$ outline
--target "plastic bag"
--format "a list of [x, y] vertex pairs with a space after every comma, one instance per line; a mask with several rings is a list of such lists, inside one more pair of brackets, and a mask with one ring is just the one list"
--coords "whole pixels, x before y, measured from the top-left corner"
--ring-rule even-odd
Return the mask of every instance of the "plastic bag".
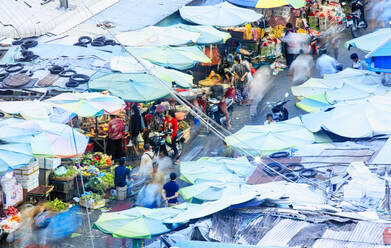
[[168, 135], [166, 138], [166, 143], [171, 144], [172, 142], [171, 136]]

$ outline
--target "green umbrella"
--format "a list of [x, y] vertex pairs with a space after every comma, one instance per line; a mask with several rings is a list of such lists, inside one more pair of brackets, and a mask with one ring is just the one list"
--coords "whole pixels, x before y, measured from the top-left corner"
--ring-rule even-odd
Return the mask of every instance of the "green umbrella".
[[253, 171], [253, 167], [245, 157], [237, 158], [209, 157], [211, 158], [202, 158], [196, 161], [191, 161], [181, 162], [180, 165], [181, 179], [182, 179], [192, 184], [200, 182], [245, 182], [247, 177]]
[[168, 82], [166, 83], [170, 83], [174, 82], [181, 88], [188, 89], [186, 88], [191, 88], [193, 85], [193, 76], [189, 74], [184, 73], [177, 70], [164, 68], [164, 67], [157, 66], [151, 70], [152, 73], [162, 80]]
[[116, 212], [102, 213], [93, 226], [95, 228], [107, 234], [111, 234], [113, 237], [120, 238], [143, 239], [149, 239], [154, 236], [169, 232], [171, 229], [163, 223], [166, 219], [174, 217], [178, 214], [186, 209], [187, 204], [183, 204], [174, 207], [151, 209], [141, 207], [137, 207], [122, 211]]
[[166, 67], [182, 70], [190, 69], [200, 62], [203, 63], [210, 63], [210, 60], [199, 47], [195, 46], [181, 47], [172, 47], [167, 46], [163, 47], [130, 47], [126, 48], [129, 52], [136, 56], [147, 60], [155, 64]]
[[148, 74], [140, 73], [135, 74], [119, 73], [111, 73], [98, 78], [96, 78], [89, 82], [89, 88], [92, 90], [108, 90], [112, 95], [117, 96], [127, 101], [136, 102], [148, 102], [156, 100], [170, 95], [170, 90], [166, 87], [157, 79], [153, 76]]
[[193, 200], [210, 201], [217, 200], [221, 198], [223, 191], [225, 187], [225, 183], [213, 182], [206, 182], [202, 183], [196, 184], [186, 187], [184, 187], [179, 190], [179, 194], [182, 196], [185, 201], [189, 201], [192, 202]]
[[315, 95], [314, 96], [305, 98], [299, 97], [298, 98], [300, 101], [296, 103], [296, 106], [301, 109], [307, 112], [315, 112], [323, 110], [328, 108], [332, 106], [327, 100], [326, 95], [324, 92], [323, 94]]

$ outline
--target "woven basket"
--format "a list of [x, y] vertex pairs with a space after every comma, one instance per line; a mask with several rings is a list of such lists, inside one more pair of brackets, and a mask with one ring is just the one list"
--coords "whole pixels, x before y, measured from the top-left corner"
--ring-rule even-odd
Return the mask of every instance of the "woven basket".
[[53, 175], [51, 177], [52, 180], [57, 181], [71, 181], [77, 176], [75, 175], [68, 177], [57, 177]]

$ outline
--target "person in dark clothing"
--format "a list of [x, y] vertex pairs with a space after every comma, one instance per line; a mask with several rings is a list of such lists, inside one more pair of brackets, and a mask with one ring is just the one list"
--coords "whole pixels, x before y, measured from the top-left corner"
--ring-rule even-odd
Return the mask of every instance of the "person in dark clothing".
[[[230, 118], [225, 100], [224, 88], [223, 87], [221, 84], [221, 81], [218, 81], [215, 85], [211, 86], [209, 90], [209, 94], [211, 98], [214, 98], [220, 101], [220, 102], [218, 105], [221, 112], [225, 115], [227, 122], [227, 129], [230, 130], [231, 128]], [[219, 116], [218, 115], [216, 119], [217, 123], [221, 125]]]
[[170, 176], [170, 181], [165, 184], [164, 184], [162, 192], [162, 194], [166, 204], [166, 206], [170, 206], [177, 205], [178, 203], [178, 195], [179, 187], [177, 183], [176, 182], [177, 176], [175, 173], [171, 173]]
[[143, 129], [142, 125], [142, 121], [140, 111], [137, 105], [138, 104], [136, 104], [132, 106], [131, 110], [131, 114], [129, 124], [129, 131], [131, 138], [131, 140], [136, 149], [137, 146], [137, 137], [139, 134]]
[[231, 79], [235, 81], [236, 90], [237, 94], [237, 101], [238, 101], [241, 106], [243, 102], [247, 102], [248, 100], [248, 89], [247, 85], [248, 81], [247, 75], [249, 71], [245, 65], [240, 62], [240, 59], [237, 55], [234, 59], [234, 64], [232, 68], [232, 72], [234, 76], [233, 78]]
[[126, 160], [123, 156], [119, 161], [119, 166], [116, 167], [114, 173], [114, 183], [117, 188], [117, 192], [118, 191], [118, 187], [123, 187], [127, 186], [127, 182], [126, 179], [130, 179], [131, 173], [129, 168], [125, 167], [125, 162]]

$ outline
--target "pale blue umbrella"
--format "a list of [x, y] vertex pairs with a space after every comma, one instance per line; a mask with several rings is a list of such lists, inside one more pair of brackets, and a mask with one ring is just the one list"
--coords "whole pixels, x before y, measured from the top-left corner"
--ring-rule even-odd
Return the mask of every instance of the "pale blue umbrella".
[[10, 144], [4, 144], [0, 145], [0, 175], [4, 175], [7, 172], [11, 170], [16, 169], [23, 167], [27, 165], [33, 160], [33, 156], [32, 152], [31, 145], [27, 143], [12, 143]]
[[92, 90], [108, 90], [112, 95], [117, 96], [127, 101], [136, 102], [148, 102], [156, 100], [170, 95], [169, 87], [164, 86], [160, 81], [153, 76], [148, 74], [140, 73], [136, 74], [118, 73], [111, 73], [95, 79], [89, 82], [89, 88]]
[[200, 48], [196, 46], [182, 47], [172, 47], [166, 46], [164, 47], [127, 47], [126, 49], [132, 54], [140, 58], [150, 61], [151, 63], [166, 67], [172, 68], [180, 70], [184, 70], [189, 69], [193, 67], [198, 63], [211, 63], [210, 58], [208, 58]]
[[32, 121], [28, 121], [21, 119], [12, 118], [8, 118], [0, 121], [0, 129], [2, 130], [0, 133], [0, 140], [4, 142], [17, 142], [26, 143], [30, 142], [33, 136], [39, 134], [42, 130], [37, 123]]
[[218, 44], [216, 43], [222, 44], [226, 42], [226, 40], [230, 39], [231, 37], [230, 33], [221, 31], [211, 26], [203, 25], [190, 25], [180, 24], [179, 27], [185, 30], [191, 31], [192, 32], [196, 32], [201, 34], [199, 38], [196, 40], [196, 44], [202, 45], [209, 44]]

